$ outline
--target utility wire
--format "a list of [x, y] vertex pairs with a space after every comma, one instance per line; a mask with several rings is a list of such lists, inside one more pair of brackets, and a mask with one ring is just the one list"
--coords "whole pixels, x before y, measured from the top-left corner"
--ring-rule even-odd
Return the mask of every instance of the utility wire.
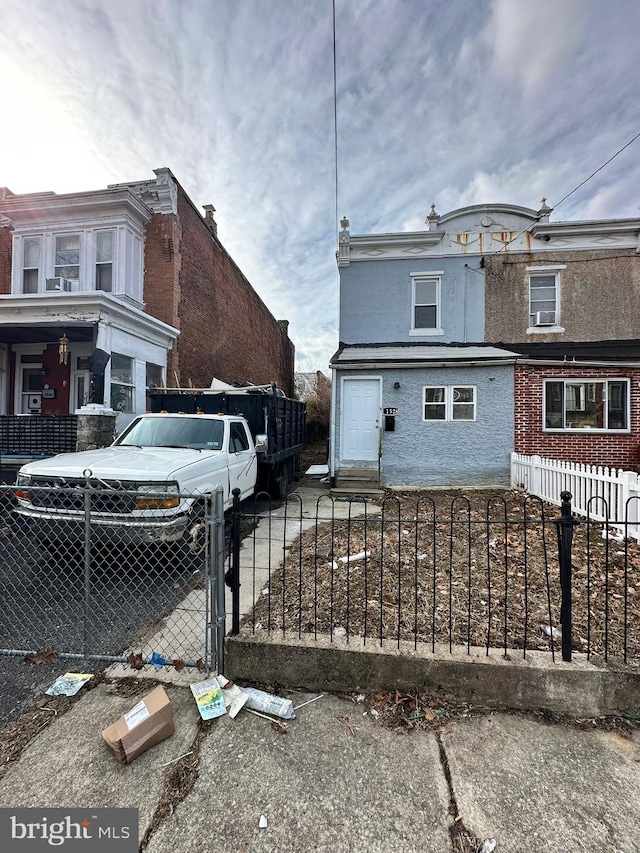
[[[556, 210], [559, 206], [603, 169], [628, 147], [640, 137], [640, 131], [623, 146], [617, 151], [605, 162], [567, 194], [551, 207], [551, 210]], [[507, 247], [533, 228], [536, 222], [526, 228], [502, 246], [500, 250], [491, 254], [490, 256], [495, 256], [505, 251]]]
[[335, 173], [334, 177], [335, 191], [335, 216], [336, 238], [336, 244], [338, 244], [339, 238], [339, 219], [338, 178], [338, 137], [337, 114], [337, 75], [336, 44], [336, 15], [335, 0], [332, 0], [332, 25], [333, 47], [333, 98], [334, 120], [334, 163]]
[[554, 206], [554, 210], [568, 198], [579, 189], [604, 168], [614, 159], [640, 137], [640, 132], [639, 132], [604, 163], [599, 167], [559, 201]]

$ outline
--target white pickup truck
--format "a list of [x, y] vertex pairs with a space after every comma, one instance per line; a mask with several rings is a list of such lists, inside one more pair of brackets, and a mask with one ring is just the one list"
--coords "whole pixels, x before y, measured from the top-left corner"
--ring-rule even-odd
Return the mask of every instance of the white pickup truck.
[[163, 413], [139, 415], [110, 447], [60, 455], [26, 464], [19, 471], [15, 485], [16, 513], [19, 522], [41, 538], [80, 540], [86, 535], [85, 522], [88, 507], [92, 536], [99, 540], [135, 543], [157, 543], [178, 542], [195, 551], [203, 536], [206, 495], [211, 495], [219, 486], [223, 489], [225, 510], [231, 506], [233, 489], [239, 488], [241, 500], [251, 496], [256, 488], [258, 460], [266, 445], [266, 436], [256, 435], [255, 441], [245, 418], [235, 415]]

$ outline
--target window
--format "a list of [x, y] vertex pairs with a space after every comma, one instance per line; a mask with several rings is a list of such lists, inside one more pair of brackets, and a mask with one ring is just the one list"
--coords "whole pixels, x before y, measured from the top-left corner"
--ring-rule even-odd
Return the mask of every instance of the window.
[[80, 277], [80, 238], [79, 234], [56, 236], [55, 263], [54, 277], [61, 277], [69, 280], [78, 281]]
[[563, 267], [528, 267], [527, 271], [529, 275], [529, 326], [531, 330], [539, 330], [544, 331], [545, 328], [558, 326], [560, 319], [560, 271]]
[[476, 421], [476, 391], [475, 386], [426, 386], [424, 390], [424, 406], [423, 421]]
[[163, 387], [163, 368], [159, 365], [148, 362], [146, 365], [146, 410], [150, 411], [152, 407], [150, 394], [157, 389]]
[[25, 239], [24, 244], [23, 275], [23, 282], [22, 293], [38, 293], [40, 258], [41, 243], [39, 237], [33, 238], [34, 237]]
[[134, 409], [134, 359], [114, 352], [111, 357], [111, 387], [110, 404], [113, 411], [124, 413], [132, 413]]
[[235, 453], [245, 451], [249, 449], [249, 444], [243, 424], [236, 422], [232, 422], [230, 425], [229, 450], [231, 453]]
[[432, 333], [440, 330], [441, 323], [440, 312], [441, 272], [436, 273], [411, 273], [412, 281], [412, 321], [411, 332], [423, 334], [428, 332]]
[[96, 290], [107, 292], [112, 292], [113, 274], [113, 231], [99, 231], [96, 235], [96, 279], [95, 284]]
[[549, 430], [628, 430], [629, 420], [628, 406], [629, 396], [629, 380], [612, 379], [600, 381], [573, 378], [566, 380], [545, 380], [544, 399], [544, 429]]

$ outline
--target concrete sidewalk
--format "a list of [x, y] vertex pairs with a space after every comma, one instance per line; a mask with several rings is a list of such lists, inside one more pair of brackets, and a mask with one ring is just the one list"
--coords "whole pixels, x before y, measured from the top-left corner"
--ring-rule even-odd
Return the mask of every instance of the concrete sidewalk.
[[[638, 853], [640, 849], [640, 731], [625, 737], [616, 731], [586, 730], [566, 725], [543, 723], [539, 718], [496, 713], [480, 716], [445, 717], [440, 728], [403, 734], [387, 728], [367, 710], [366, 703], [327, 694], [300, 709], [283, 734], [269, 721], [243, 710], [233, 721], [227, 716], [202, 724], [189, 688], [167, 685], [176, 726], [175, 734], [128, 765], [121, 765], [101, 739], [101, 730], [135, 705], [140, 696], [131, 694], [131, 681], [98, 684], [39, 734], [0, 778], [0, 807], [138, 807], [140, 818], [140, 840], [148, 853], [241, 853], [304, 853], [321, 850], [330, 853], [414, 853], [483, 850], [499, 853], [535, 851], [553, 853]], [[282, 691], [298, 706], [318, 694]], [[140, 682], [141, 696], [156, 685]], [[258, 826], [263, 815], [267, 827]]]

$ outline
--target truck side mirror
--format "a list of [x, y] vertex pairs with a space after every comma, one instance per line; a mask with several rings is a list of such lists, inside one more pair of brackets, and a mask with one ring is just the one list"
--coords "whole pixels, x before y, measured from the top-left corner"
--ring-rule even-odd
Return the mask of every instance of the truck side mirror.
[[263, 453], [267, 451], [267, 436], [264, 434], [258, 434], [255, 438], [255, 448], [257, 453]]

